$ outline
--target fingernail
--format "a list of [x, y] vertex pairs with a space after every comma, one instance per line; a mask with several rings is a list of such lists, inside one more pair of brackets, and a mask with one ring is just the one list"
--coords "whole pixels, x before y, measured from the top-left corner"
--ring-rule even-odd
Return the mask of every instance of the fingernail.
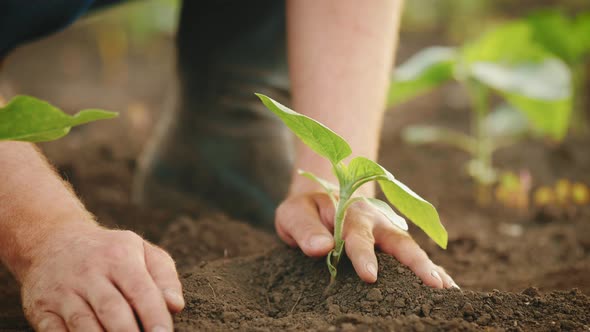
[[313, 235], [309, 241], [309, 246], [314, 249], [320, 249], [328, 247], [332, 242], [332, 238], [328, 236], [324, 235], [315, 235], [314, 237]]
[[172, 330], [170, 329], [168, 329], [160, 325], [153, 327], [151, 331], [152, 332], [168, 332]]
[[457, 288], [455, 289], [461, 290], [461, 289], [454, 281], [453, 284], [450, 286], [453, 288]]
[[442, 280], [439, 274], [436, 270], [432, 270], [431, 273], [431, 275], [442, 283]]
[[376, 278], [377, 276], [377, 268], [375, 264], [373, 263], [367, 263], [366, 265], [366, 269], [372, 276]]
[[175, 305], [181, 307], [185, 304], [183, 296], [176, 291], [171, 289], [167, 289], [163, 291], [164, 296], [166, 300], [171, 302]]

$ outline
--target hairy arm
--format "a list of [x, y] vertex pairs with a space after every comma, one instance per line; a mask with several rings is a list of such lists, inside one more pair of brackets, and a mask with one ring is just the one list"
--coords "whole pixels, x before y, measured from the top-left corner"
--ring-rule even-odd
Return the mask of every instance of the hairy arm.
[[66, 227], [74, 227], [80, 223], [86, 223], [95, 224], [92, 218], [72, 192], [67, 184], [57, 177], [49, 165], [33, 144], [18, 142], [0, 142], [0, 203], [0, 257], [18, 280], [22, 280], [25, 272], [30, 268], [36, 254], [35, 250], [38, 244], [44, 242], [54, 229]]
[[0, 258], [20, 282], [25, 316], [37, 331], [100, 331], [107, 330], [140, 331], [136, 316], [144, 330], [155, 331], [172, 331], [172, 320], [169, 312], [180, 311], [184, 305], [181, 287], [172, 259], [163, 251], [128, 231], [108, 230], [98, 225], [69, 188], [55, 173], [33, 144], [5, 141], [0, 143]]

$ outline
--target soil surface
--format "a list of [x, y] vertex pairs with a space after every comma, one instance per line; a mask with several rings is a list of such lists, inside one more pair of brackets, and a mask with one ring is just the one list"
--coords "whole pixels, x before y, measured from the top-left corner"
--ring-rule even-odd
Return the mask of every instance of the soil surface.
[[416, 276], [393, 258], [383, 254], [379, 254], [380, 274], [378, 282], [370, 286], [359, 280], [349, 262], [343, 263], [336, 283], [329, 287], [324, 260], [311, 260], [295, 250], [281, 249], [262, 255], [225, 261], [216, 261], [182, 274], [186, 294], [189, 301], [186, 309], [176, 318], [178, 331], [210, 330], [229, 330], [234, 329], [264, 331], [291, 330], [354, 331], [404, 330], [413, 331], [452, 330], [527, 330], [531, 331], [580, 330], [587, 328], [590, 321], [588, 314], [590, 299], [579, 291], [556, 291], [541, 295], [536, 287], [527, 288], [521, 293], [509, 293], [496, 290], [489, 292], [476, 292], [465, 290], [437, 290], [424, 286]]
[[[470, 113], [460, 88], [451, 86], [400, 107], [386, 116], [380, 162], [398, 178], [436, 206], [449, 233], [448, 251], [440, 250], [417, 229], [411, 227], [410, 231], [435, 262], [448, 270], [462, 290], [433, 290], [426, 287], [407, 269], [390, 257], [379, 254], [379, 281], [372, 285], [364, 284], [355, 275], [347, 261], [343, 261], [338, 282], [326, 292], [328, 274], [324, 261], [307, 258], [296, 250], [286, 248], [274, 236], [227, 217], [198, 201], [188, 212], [157, 210], [134, 206], [130, 201], [131, 182], [139, 154], [165, 102], [173, 48], [169, 37], [154, 41], [150, 47], [155, 53], [129, 53], [125, 77], [104, 78], [100, 73], [101, 64], [87, 41], [88, 31], [80, 29], [61, 34], [21, 50], [8, 62], [0, 82], [0, 92], [6, 97], [18, 92], [44, 98], [73, 112], [85, 107], [95, 106], [121, 111], [119, 121], [93, 124], [74, 130], [67, 138], [41, 146], [63, 177], [70, 181], [89, 209], [107, 226], [132, 229], [168, 250], [176, 260], [184, 287], [188, 307], [175, 318], [178, 331], [229, 330], [275, 331], [280, 330], [372, 331], [508, 330], [516, 331], [589, 331], [590, 324], [590, 207], [568, 208], [566, 212], [531, 209], [523, 213], [495, 204], [485, 207], [476, 205], [473, 186], [463, 169], [467, 157], [462, 153], [443, 147], [414, 147], [405, 145], [399, 137], [400, 128], [409, 124], [429, 123], [467, 130]], [[590, 137], [568, 139], [564, 144], [554, 145], [531, 139], [500, 151], [495, 156], [495, 165], [513, 171], [530, 170], [535, 186], [550, 185], [563, 178], [590, 184]], [[20, 310], [18, 286], [8, 273], [0, 268], [0, 331], [30, 330]], [[73, 57], [87, 61], [62, 72], [59, 66], [38, 67], [38, 53], [44, 54], [47, 63], [60, 63]], [[415, 51], [407, 44], [401, 48], [402, 57]], [[158, 82], [145, 77], [161, 77]]]

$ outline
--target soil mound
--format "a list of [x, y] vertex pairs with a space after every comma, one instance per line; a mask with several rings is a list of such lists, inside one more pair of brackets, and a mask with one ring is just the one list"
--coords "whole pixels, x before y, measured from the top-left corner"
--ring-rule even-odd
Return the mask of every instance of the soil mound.
[[216, 330], [272, 331], [283, 330], [368, 331], [508, 330], [515, 331], [581, 331], [590, 328], [590, 298], [575, 289], [568, 291], [555, 291], [542, 295], [536, 288], [529, 288], [520, 293], [462, 291], [453, 289], [447, 290], [435, 290], [423, 285], [413, 273], [393, 258], [383, 254], [378, 255], [380, 265], [379, 278], [376, 284], [366, 284], [359, 279], [348, 261], [342, 261], [337, 282], [327, 290], [329, 276], [323, 260], [311, 260], [298, 251], [280, 246], [266, 254], [237, 259], [216, 261], [184, 273], [182, 277], [188, 302], [187, 307], [176, 319], [176, 327], [179, 331]]

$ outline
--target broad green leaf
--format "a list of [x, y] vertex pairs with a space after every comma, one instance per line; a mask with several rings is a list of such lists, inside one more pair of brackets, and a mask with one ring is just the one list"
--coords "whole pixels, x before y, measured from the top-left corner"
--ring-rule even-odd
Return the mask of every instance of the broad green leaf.
[[336, 164], [351, 154], [351, 148], [344, 139], [322, 124], [304, 115], [298, 113], [264, 95], [256, 93], [266, 107], [274, 113], [308, 146], [318, 154], [330, 160], [332, 164]]
[[584, 57], [590, 53], [590, 12], [580, 14], [575, 18], [568, 18], [564, 14], [557, 11], [543, 11], [532, 14], [528, 19], [528, 23], [532, 26], [533, 37], [534, 41], [538, 43], [552, 53], [558, 56], [572, 66], [582, 61]]
[[380, 180], [379, 183], [383, 192], [390, 203], [422, 230], [442, 248], [446, 250], [448, 239], [448, 234], [441, 222], [438, 214], [435, 208], [428, 202], [422, 198], [398, 180], [394, 179], [390, 180]]
[[532, 27], [524, 22], [518, 21], [517, 22], [502, 25], [486, 33], [480, 38], [468, 44], [461, 49], [461, 56], [463, 60], [468, 65], [475, 62], [486, 62], [507, 65], [525, 62], [539, 62], [552, 55], [532, 39]]
[[488, 62], [479, 62], [473, 63], [470, 67], [470, 75], [490, 87], [504, 93], [516, 94], [536, 99], [550, 101], [566, 99], [570, 97], [572, 92], [571, 83], [571, 73], [567, 66], [560, 60], [556, 58], [547, 58], [542, 61], [536, 62], [523, 62], [511, 65], [506, 65]]
[[393, 78], [388, 95], [388, 105], [393, 105], [401, 103], [419, 95], [423, 94], [452, 79], [456, 57], [456, 49], [448, 47], [430, 47], [419, 52], [395, 69]]
[[336, 185], [332, 183], [327, 180], [321, 178], [312, 173], [306, 171], [300, 170], [298, 170], [298, 174], [299, 174], [308, 178], [316, 182], [321, 185], [324, 189], [325, 190], [330, 193], [338, 193], [340, 188]]
[[405, 231], [408, 231], [408, 226], [404, 218], [395, 213], [391, 207], [385, 202], [378, 199], [374, 198], [363, 197], [363, 199], [381, 212], [392, 224], [401, 229]]
[[503, 94], [504, 98], [517, 109], [523, 112], [529, 120], [534, 130], [545, 136], [549, 136], [557, 140], [562, 140], [565, 136], [570, 122], [570, 118], [572, 110], [572, 98], [554, 101], [541, 100], [529, 98], [521, 95], [511, 94]]
[[571, 109], [571, 98], [572, 92], [570, 71], [564, 63], [556, 58], [547, 58], [540, 62], [531, 62], [512, 65], [505, 65], [483, 62], [473, 63], [470, 68], [471, 76], [500, 93], [514, 107], [524, 113], [538, 131], [555, 139], [562, 139], [567, 131]]
[[378, 176], [383, 176], [390, 179], [393, 179], [393, 175], [392, 175], [386, 170], [381, 166], [373, 161], [364, 157], [356, 157], [351, 160], [347, 167], [347, 177], [349, 182], [354, 183], [366, 178]]
[[447, 233], [441, 223], [436, 209], [428, 202], [415, 193], [402, 183], [394, 178], [392, 174], [375, 162], [363, 157], [356, 157], [348, 164], [348, 173], [351, 178], [357, 181], [361, 179], [376, 176], [380, 176], [377, 180], [389, 202], [393, 205], [410, 220], [424, 231], [439, 245], [443, 248], [446, 248], [447, 242]]
[[64, 113], [62, 111], [48, 103], [29, 96], [16, 96], [8, 104], [0, 109], [0, 140], [13, 140], [33, 142], [41, 142], [54, 140], [66, 135], [72, 127], [97, 120], [108, 119], [116, 117], [117, 113], [94, 109], [84, 110], [72, 116]]

